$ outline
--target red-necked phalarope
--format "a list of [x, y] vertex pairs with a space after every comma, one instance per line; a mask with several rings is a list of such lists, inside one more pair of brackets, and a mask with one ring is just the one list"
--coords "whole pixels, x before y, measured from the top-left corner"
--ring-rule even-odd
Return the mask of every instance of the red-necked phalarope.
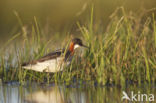
[[81, 39], [77, 38], [74, 39], [73, 38], [70, 44], [68, 49], [67, 50], [63, 49], [64, 50], [58, 50], [50, 53], [40, 58], [41, 59], [30, 61], [32, 62], [24, 63], [22, 64], [22, 68], [30, 70], [32, 70], [40, 72], [57, 72], [62, 71], [65, 65], [67, 65], [65, 66], [69, 65], [72, 59], [74, 52], [74, 50], [78, 48], [78, 47], [82, 47], [89, 48], [83, 44]]

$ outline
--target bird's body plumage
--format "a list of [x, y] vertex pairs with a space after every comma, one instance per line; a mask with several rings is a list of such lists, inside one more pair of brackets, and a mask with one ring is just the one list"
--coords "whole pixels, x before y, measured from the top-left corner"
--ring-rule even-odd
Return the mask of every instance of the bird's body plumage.
[[68, 52], [70, 51], [67, 51], [67, 53], [65, 53], [65, 50], [58, 50], [54, 52], [52, 52], [44, 56], [37, 60], [36, 60], [26, 63], [25, 63], [21, 66], [26, 69], [34, 70], [40, 72], [55, 72], [62, 71], [64, 67], [64, 66], [68, 66], [69, 65], [71, 60], [72, 60], [72, 54], [71, 56]]

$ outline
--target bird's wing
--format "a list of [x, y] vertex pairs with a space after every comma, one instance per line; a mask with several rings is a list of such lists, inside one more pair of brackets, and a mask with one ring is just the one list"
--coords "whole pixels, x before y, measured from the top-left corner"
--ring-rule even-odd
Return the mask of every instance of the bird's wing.
[[61, 49], [59, 50], [49, 53], [46, 55], [37, 60], [38, 62], [42, 62], [50, 59], [54, 59], [60, 56], [61, 56], [61, 55], [63, 52]]
[[58, 56], [62, 56], [60, 55], [65, 51], [61, 49], [60, 49], [58, 50], [57, 50], [53, 52], [49, 53], [46, 55], [36, 60], [34, 60], [30, 62], [23, 63], [22, 66], [32, 65], [37, 63], [38, 62], [43, 62], [50, 59], [54, 59], [58, 57]]

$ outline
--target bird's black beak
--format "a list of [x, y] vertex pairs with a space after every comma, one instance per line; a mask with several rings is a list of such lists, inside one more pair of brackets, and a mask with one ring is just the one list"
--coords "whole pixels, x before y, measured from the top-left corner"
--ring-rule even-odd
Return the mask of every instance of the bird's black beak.
[[89, 49], [89, 47], [85, 45], [83, 45], [81, 46]]

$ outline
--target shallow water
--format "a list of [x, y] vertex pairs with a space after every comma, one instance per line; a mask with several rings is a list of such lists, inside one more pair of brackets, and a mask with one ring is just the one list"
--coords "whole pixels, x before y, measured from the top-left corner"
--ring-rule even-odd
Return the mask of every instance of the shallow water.
[[[68, 86], [51, 84], [49, 85], [42, 85], [35, 83], [30, 84], [32, 85], [21, 86], [17, 83], [10, 83], [6, 84], [1, 84], [0, 87], [0, 103], [134, 103], [127, 100], [122, 101], [121, 99], [123, 95], [123, 91], [125, 91], [130, 97], [131, 95], [132, 90], [137, 96], [143, 94], [147, 94], [148, 97], [150, 93], [151, 94], [156, 95], [156, 89], [153, 87], [148, 88], [147, 86], [141, 87], [130, 86], [128, 87], [123, 89], [118, 87], [94, 86], [84, 85], [86, 86]], [[146, 98], [142, 98], [145, 100], [144, 101], [140, 103], [148, 103], [148, 101], [145, 101]], [[154, 103], [156, 102], [151, 102]]]

